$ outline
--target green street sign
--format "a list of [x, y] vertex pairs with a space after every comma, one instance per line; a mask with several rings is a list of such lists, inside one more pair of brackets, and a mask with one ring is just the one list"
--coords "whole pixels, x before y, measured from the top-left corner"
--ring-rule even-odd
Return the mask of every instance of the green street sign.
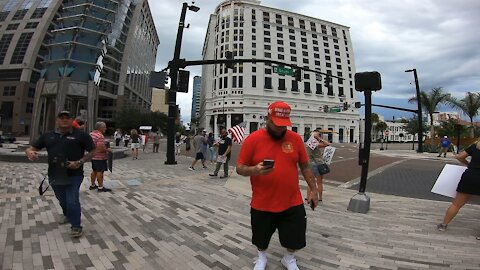
[[336, 113], [341, 112], [341, 108], [337, 107], [332, 107], [334, 108], [330, 108], [329, 111], [331, 113]]
[[278, 73], [280, 75], [286, 75], [293, 76], [294, 74], [293, 69], [284, 67], [282, 66], [274, 66], [273, 68], [273, 72], [276, 73]]

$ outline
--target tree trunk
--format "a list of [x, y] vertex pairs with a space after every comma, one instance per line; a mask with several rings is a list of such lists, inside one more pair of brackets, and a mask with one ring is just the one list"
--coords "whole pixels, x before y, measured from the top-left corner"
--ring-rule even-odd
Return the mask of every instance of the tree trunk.
[[433, 121], [433, 114], [430, 114], [430, 138], [435, 138], [435, 133]]
[[474, 138], [474, 129], [473, 118], [470, 117], [471, 128], [470, 133], [470, 138]]

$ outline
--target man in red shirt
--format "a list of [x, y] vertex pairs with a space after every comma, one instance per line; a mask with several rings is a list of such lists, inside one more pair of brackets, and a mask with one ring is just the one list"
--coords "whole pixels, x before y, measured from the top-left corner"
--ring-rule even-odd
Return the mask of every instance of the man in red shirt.
[[273, 233], [278, 229], [281, 246], [286, 248], [287, 252], [280, 262], [289, 270], [299, 269], [294, 256], [294, 252], [306, 246], [306, 214], [300, 190], [297, 163], [300, 168], [304, 178], [312, 191], [308, 199], [313, 210], [318, 204], [318, 192], [314, 176], [310, 168], [308, 159], [302, 138], [295, 132], [287, 130], [287, 126], [291, 126], [290, 116], [291, 108], [287, 103], [276, 101], [269, 106], [265, 129], [261, 129], [249, 135], [242, 145], [236, 167], [237, 173], [244, 176], [250, 176], [252, 189], [251, 212], [252, 242], [258, 249], [258, 258], [254, 270], [261, 270], [265, 269], [267, 261], [266, 251]]
[[[91, 186], [89, 188], [90, 190], [97, 189], [98, 192], [107, 192], [111, 191], [111, 189], [103, 187], [104, 171], [108, 171], [107, 160], [107, 152], [111, 150], [107, 145], [104, 135], [107, 128], [105, 122], [97, 122], [95, 126], [95, 130], [90, 133], [90, 135], [96, 147], [97, 151], [92, 158]], [[98, 187], [96, 184], [96, 179], [98, 183]]]

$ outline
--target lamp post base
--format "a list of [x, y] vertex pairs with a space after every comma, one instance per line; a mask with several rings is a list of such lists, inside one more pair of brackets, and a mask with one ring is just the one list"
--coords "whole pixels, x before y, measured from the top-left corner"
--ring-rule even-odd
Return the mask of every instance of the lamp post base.
[[364, 193], [358, 193], [352, 197], [349, 203], [347, 210], [357, 213], [366, 213], [369, 211], [370, 207], [370, 197], [368, 196]]

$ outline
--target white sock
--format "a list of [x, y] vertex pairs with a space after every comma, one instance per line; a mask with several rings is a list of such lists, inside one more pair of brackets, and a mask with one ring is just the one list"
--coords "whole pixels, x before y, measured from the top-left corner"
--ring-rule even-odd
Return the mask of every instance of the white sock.
[[284, 256], [285, 261], [289, 262], [294, 259], [295, 259], [295, 256], [293, 252], [291, 252], [287, 251], [287, 252]]
[[262, 251], [258, 250], [258, 256], [259, 260], [265, 260], [266, 262], [267, 258], [267, 254], [266, 251]]

